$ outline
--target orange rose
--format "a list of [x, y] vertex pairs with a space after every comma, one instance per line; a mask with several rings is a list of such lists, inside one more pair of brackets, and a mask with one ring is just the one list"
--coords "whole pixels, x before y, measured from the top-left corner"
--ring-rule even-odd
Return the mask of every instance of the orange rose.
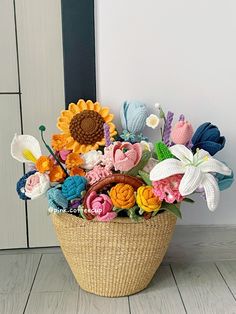
[[65, 164], [66, 164], [66, 168], [71, 169], [80, 165], [83, 164], [84, 160], [82, 159], [78, 153], [71, 153], [67, 156]]
[[84, 170], [78, 167], [73, 167], [70, 171], [70, 176], [74, 176], [77, 175], [81, 176], [85, 176], [85, 174], [86, 174]]
[[51, 160], [49, 157], [45, 156], [40, 156], [36, 162], [35, 165], [37, 170], [41, 173], [45, 173], [46, 171], [50, 171], [50, 170], [53, 166], [54, 162], [53, 164], [52, 158]]
[[142, 186], [138, 188], [137, 192], [136, 201], [138, 205], [143, 211], [148, 212], [156, 211], [160, 209], [162, 203], [160, 199], [156, 196], [155, 196], [153, 191], [153, 187], [149, 186]]
[[51, 182], [62, 182], [64, 180], [65, 176], [66, 176], [64, 171], [63, 170], [59, 165], [55, 165], [51, 170], [49, 176]]
[[54, 134], [52, 137], [51, 141], [51, 145], [55, 151], [59, 151], [63, 149], [66, 145], [67, 143], [66, 136], [63, 134]]
[[112, 188], [110, 191], [110, 197], [114, 206], [118, 208], [127, 209], [131, 208], [133, 207], [135, 203], [135, 199], [134, 190], [132, 186], [128, 184], [120, 183], [119, 183], [113, 187]]

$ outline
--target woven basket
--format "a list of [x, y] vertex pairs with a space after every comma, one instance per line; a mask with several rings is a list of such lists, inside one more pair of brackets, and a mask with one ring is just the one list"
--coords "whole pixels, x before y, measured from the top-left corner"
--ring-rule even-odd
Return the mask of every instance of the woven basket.
[[[109, 297], [116, 297], [130, 295], [138, 292], [147, 287], [164, 257], [173, 233], [176, 222], [176, 217], [168, 212], [163, 212], [148, 220], [143, 219], [138, 222], [134, 222], [129, 218], [116, 218], [109, 222], [100, 222], [96, 220], [87, 221], [67, 213], [51, 215], [58, 239], [65, 257], [73, 273], [81, 288], [89, 292], [99, 295]], [[129, 179], [127, 176], [121, 175], [116, 176], [112, 175], [116, 182], [123, 182], [128, 183]], [[96, 190], [102, 187], [111, 181], [107, 177], [103, 184], [96, 185], [92, 190]], [[138, 179], [132, 184], [135, 190], [143, 183]]]

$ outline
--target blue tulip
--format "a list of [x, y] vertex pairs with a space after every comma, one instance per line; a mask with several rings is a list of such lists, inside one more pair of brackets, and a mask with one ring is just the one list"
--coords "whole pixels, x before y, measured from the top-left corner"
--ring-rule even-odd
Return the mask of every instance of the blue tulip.
[[210, 122], [207, 122], [198, 127], [192, 138], [192, 143], [193, 145], [192, 150], [195, 152], [197, 148], [202, 149], [209, 152], [212, 156], [214, 155], [224, 147], [225, 143], [225, 137], [220, 135], [220, 132], [217, 126], [212, 125]]
[[16, 186], [16, 190], [20, 198], [20, 199], [25, 200], [30, 200], [30, 198], [25, 195], [25, 185], [28, 178], [29, 177], [35, 173], [37, 172], [35, 170], [31, 170], [33, 171], [30, 171], [20, 178], [21, 179], [17, 182]]
[[56, 187], [55, 187], [48, 190], [47, 195], [49, 208], [49, 212], [54, 212], [58, 213], [59, 212], [63, 212], [68, 206], [68, 201], [62, 193], [62, 191]]
[[120, 114], [121, 121], [122, 127], [124, 130], [128, 130], [130, 132], [134, 134], [137, 133], [142, 132], [146, 124], [146, 118], [148, 117], [148, 113], [146, 105], [143, 103], [136, 101], [129, 102], [125, 101], [121, 107]]
[[82, 192], [85, 191], [86, 187], [87, 179], [86, 181], [85, 177], [79, 176], [75, 175], [77, 176], [72, 176], [67, 178], [64, 182], [62, 186], [62, 193], [67, 200], [72, 200], [76, 198], [78, 198], [82, 196]]

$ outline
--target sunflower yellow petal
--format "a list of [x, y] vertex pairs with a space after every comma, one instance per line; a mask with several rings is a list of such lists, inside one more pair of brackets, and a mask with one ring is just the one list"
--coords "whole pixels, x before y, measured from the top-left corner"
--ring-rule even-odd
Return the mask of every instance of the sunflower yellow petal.
[[99, 112], [102, 117], [105, 118], [109, 113], [109, 108], [105, 107], [104, 106], [100, 112]]
[[90, 100], [89, 99], [86, 103], [88, 111], [89, 110], [94, 110], [94, 105], [92, 101]]
[[112, 121], [114, 117], [114, 115], [112, 114], [108, 114], [104, 119], [105, 122], [107, 123]]
[[74, 103], [70, 103], [68, 109], [69, 107], [69, 109], [74, 115], [78, 113], [79, 113], [79, 109], [78, 105]]
[[69, 133], [69, 125], [68, 124], [64, 122], [58, 121], [57, 125], [58, 129], [65, 133]]
[[87, 106], [86, 102], [82, 99], [80, 99], [77, 104], [78, 104], [79, 112], [84, 111], [82, 110], [87, 110]]
[[101, 108], [100, 104], [97, 102], [95, 103], [94, 104], [94, 111], [99, 112], [100, 112]]

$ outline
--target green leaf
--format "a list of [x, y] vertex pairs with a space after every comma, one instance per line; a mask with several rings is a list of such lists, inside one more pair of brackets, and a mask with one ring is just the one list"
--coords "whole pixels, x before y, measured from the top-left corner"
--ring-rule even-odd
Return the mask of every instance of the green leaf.
[[138, 215], [137, 215], [136, 211], [140, 210], [139, 209], [139, 208], [136, 204], [135, 206], [129, 209], [128, 210], [128, 215], [132, 220], [137, 221], [141, 220], [142, 218]]
[[120, 211], [125, 210], [121, 208], [119, 208], [114, 206], [112, 210], [118, 214]]
[[144, 182], [149, 186], [152, 186], [152, 181], [151, 181], [148, 173], [144, 171], [140, 170], [138, 173], [141, 177]]
[[168, 147], [161, 141], [159, 142], [157, 142], [154, 144], [155, 150], [156, 153], [159, 161], [162, 161], [169, 158], [173, 158], [174, 157]]
[[179, 205], [175, 204], [164, 203], [163, 205], [162, 203], [161, 209], [167, 210], [168, 211], [175, 215], [178, 218], [182, 218], [182, 216], [180, 210]]
[[137, 176], [139, 171], [143, 169], [147, 163], [151, 156], [151, 152], [147, 150], [144, 150], [142, 154], [142, 156], [140, 162], [135, 167], [130, 170], [124, 173], [131, 176]]
[[193, 199], [189, 198], [184, 198], [183, 201], [189, 203], [194, 203], [195, 201]]

